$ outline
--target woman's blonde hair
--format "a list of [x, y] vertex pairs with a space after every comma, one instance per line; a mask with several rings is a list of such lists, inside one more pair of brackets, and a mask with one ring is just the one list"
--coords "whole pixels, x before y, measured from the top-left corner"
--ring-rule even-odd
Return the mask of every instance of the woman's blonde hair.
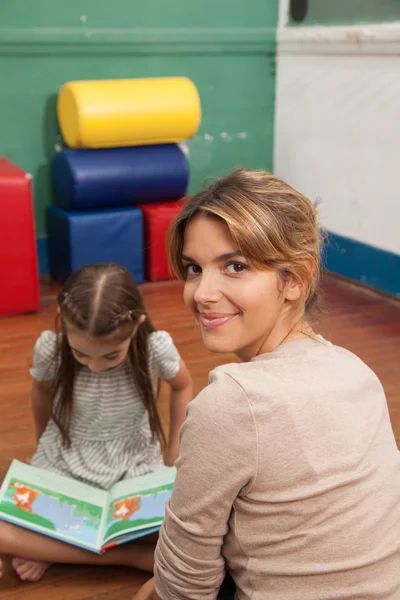
[[188, 224], [198, 214], [221, 219], [228, 227], [233, 241], [244, 257], [259, 267], [276, 269], [284, 282], [290, 276], [294, 276], [301, 282], [303, 291], [302, 304], [308, 312], [316, 303], [321, 271], [321, 250], [323, 240], [319, 225], [319, 217], [315, 206], [303, 195], [288, 184], [267, 172], [247, 169], [237, 169], [226, 176], [215, 181], [190, 198], [181, 212], [170, 225], [167, 237], [167, 252], [172, 269], [180, 279], [185, 280], [185, 272], [181, 260], [185, 231]]

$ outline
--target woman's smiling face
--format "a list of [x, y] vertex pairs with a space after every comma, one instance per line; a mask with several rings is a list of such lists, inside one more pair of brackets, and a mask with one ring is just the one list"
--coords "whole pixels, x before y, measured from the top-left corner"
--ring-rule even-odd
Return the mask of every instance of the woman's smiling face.
[[250, 264], [235, 245], [230, 235], [228, 227], [221, 219], [199, 215], [193, 218], [186, 227], [182, 255], [182, 261], [186, 274], [184, 296], [185, 303], [195, 316], [200, 326], [204, 344], [210, 351], [222, 353], [233, 352], [243, 361], [248, 360], [260, 353], [269, 351], [270, 341], [286, 316], [288, 307], [286, 300], [295, 300], [297, 295], [296, 285], [284, 284], [276, 270], [260, 268]]

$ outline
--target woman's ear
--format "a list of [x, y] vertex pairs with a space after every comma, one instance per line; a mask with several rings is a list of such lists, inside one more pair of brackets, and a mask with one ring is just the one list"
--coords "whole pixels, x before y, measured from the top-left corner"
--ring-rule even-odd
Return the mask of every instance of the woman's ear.
[[301, 298], [303, 291], [303, 284], [298, 276], [294, 275], [290, 275], [285, 283], [285, 299], [291, 302], [297, 301]]
[[311, 257], [309, 257], [304, 260], [304, 264], [302, 266], [302, 270], [301, 275], [294, 273], [290, 274], [285, 283], [285, 298], [290, 301], [296, 301], [300, 299], [303, 293], [304, 288], [308, 283], [312, 281], [315, 272], [316, 266], [315, 260]]

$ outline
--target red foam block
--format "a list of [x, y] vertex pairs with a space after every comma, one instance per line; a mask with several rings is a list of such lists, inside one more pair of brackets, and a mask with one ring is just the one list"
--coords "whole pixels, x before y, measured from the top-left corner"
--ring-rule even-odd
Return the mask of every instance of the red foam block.
[[160, 281], [174, 278], [174, 277], [169, 267], [165, 247], [165, 243], [167, 230], [170, 223], [173, 219], [182, 209], [184, 205], [184, 200], [168, 202], [142, 205], [138, 205], [143, 214], [145, 245], [145, 257], [146, 279], [150, 281]]
[[32, 312], [39, 311], [39, 286], [36, 245], [31, 188], [31, 176], [2, 156], [0, 162], [0, 209], [1, 213], [0, 226], [0, 316]]

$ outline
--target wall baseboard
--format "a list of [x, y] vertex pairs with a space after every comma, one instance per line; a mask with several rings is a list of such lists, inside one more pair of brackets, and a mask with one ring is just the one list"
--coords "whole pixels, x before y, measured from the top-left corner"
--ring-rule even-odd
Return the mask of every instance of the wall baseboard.
[[47, 237], [38, 237], [36, 241], [37, 243], [37, 254], [39, 267], [39, 271], [40, 275], [46, 275], [49, 273], [48, 254], [48, 250]]
[[325, 246], [325, 255], [324, 260], [325, 266], [328, 270], [361, 283], [366, 286], [400, 298], [400, 255], [395, 254], [331, 232], [327, 232], [327, 238]]

